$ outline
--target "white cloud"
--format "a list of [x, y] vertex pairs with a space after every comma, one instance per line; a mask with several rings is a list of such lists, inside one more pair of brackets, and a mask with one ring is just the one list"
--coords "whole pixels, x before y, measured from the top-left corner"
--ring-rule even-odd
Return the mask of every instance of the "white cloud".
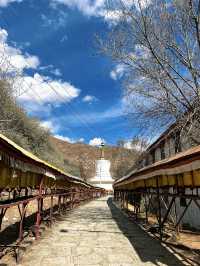
[[62, 76], [62, 73], [60, 69], [59, 68], [55, 68], [54, 65], [50, 64], [51, 65], [41, 66], [40, 65], [39, 70], [43, 72], [52, 74], [56, 76]]
[[88, 0], [50, 0], [51, 5], [54, 9], [58, 4], [62, 4], [72, 9], [76, 9], [80, 11], [83, 15], [90, 17], [93, 16], [98, 17], [102, 17], [106, 21], [109, 23], [114, 24], [118, 21], [119, 21], [122, 15], [122, 14], [121, 10], [118, 10], [117, 7], [109, 10], [106, 6], [106, 4], [107, 0], [92, 0], [94, 1]]
[[4, 29], [0, 29], [0, 42], [3, 43], [7, 41], [8, 34], [6, 30]]
[[55, 68], [57, 69], [52, 69], [50, 72], [56, 76], [62, 76], [62, 74], [60, 70], [61, 69]]
[[116, 65], [114, 69], [110, 72], [110, 77], [114, 80], [116, 80], [122, 78], [123, 74], [124, 75], [126, 68], [124, 64], [120, 64]]
[[139, 141], [135, 143], [134, 144], [131, 140], [127, 140], [126, 142], [125, 140], [124, 147], [124, 148], [128, 149], [132, 149], [140, 152], [145, 150], [145, 147], [141, 141]]
[[98, 16], [99, 12], [103, 9], [105, 8], [105, 0], [93, 0], [95, 1], [87, 0], [52, 0], [52, 2], [57, 3], [63, 4], [73, 9], [77, 9], [85, 15], [90, 16]]
[[59, 129], [59, 127], [57, 123], [56, 124], [49, 120], [45, 121], [43, 121], [39, 124], [46, 129], [48, 129], [51, 133], [55, 134]]
[[[120, 8], [120, 1], [113, 1], [111, 6], [109, 9], [107, 4], [107, 0], [49, 0], [50, 2], [51, 7], [56, 8], [58, 4], [62, 4], [72, 9], [76, 9], [86, 16], [90, 16], [101, 17], [106, 21], [109, 23], [114, 24], [121, 19], [122, 15], [122, 12]], [[148, 6], [149, 6], [152, 0], [123, 0], [122, 2], [129, 10], [133, 5], [138, 11], [140, 8], [144, 9]]]
[[87, 95], [83, 97], [82, 101], [85, 102], [91, 103], [92, 102], [97, 100], [95, 96], [89, 95]]
[[147, 8], [151, 3], [152, 0], [132, 0], [132, 2], [133, 2], [135, 6], [138, 10]]
[[12, 43], [12, 46], [16, 47], [21, 50], [22, 50], [30, 46], [32, 44], [28, 41], [22, 42], [17, 42], [17, 43], [14, 41], [10, 41], [10, 46]]
[[39, 67], [39, 70], [44, 71], [51, 71], [54, 67], [51, 63], [50, 65], [42, 66]]
[[[13, 51], [12, 52], [10, 48], [10, 52], [14, 53], [10, 56], [10, 64], [18, 69], [23, 70], [25, 68], [30, 68], [35, 69], [37, 68], [39, 64], [39, 60], [37, 56], [33, 56], [25, 55], [25, 56], [19, 53], [18, 54], [19, 50]], [[16, 55], [15, 53], [16, 52]]]
[[63, 43], [68, 40], [68, 36], [65, 34], [60, 40], [61, 43]]
[[41, 121], [41, 126], [47, 129], [52, 130], [53, 128], [53, 123], [50, 121], [43, 121], [42, 123]]
[[59, 104], [64, 102], [68, 102], [79, 96], [80, 90], [68, 82], [57, 79], [53, 79], [47, 75], [41, 75], [37, 72], [32, 76], [25, 75], [24, 72], [25, 69], [35, 69], [43, 71], [47, 71], [55, 76], [59, 76], [62, 75], [60, 70], [52, 65], [46, 66], [39, 66], [40, 62], [38, 57], [32, 55], [26, 54], [28, 53], [23, 54], [21, 50], [8, 44], [8, 32], [4, 29], [0, 29], [0, 74], [4, 77], [8, 76], [14, 78], [9, 80], [11, 80], [11, 84], [14, 90], [15, 95], [18, 99], [23, 105], [30, 113], [35, 114], [45, 108], [45, 112], [49, 112], [51, 106], [47, 104]]
[[129, 149], [133, 149], [132, 142], [130, 141], [128, 141], [124, 143], [124, 148]]
[[55, 135], [54, 137], [64, 141], [66, 141], [70, 143], [84, 142], [84, 138], [79, 138], [81, 139], [76, 140], [72, 138], [70, 138], [66, 136], [59, 135]]
[[70, 143], [74, 143], [74, 140], [66, 136], [59, 135], [55, 135], [54, 137], [64, 141], [66, 141]]
[[45, 120], [47, 121], [43, 121], [39, 124], [43, 127], [51, 132], [54, 136], [54, 137], [64, 141], [66, 141], [70, 143], [84, 142], [84, 138], [77, 139], [71, 138], [70, 137], [58, 134], [58, 130], [59, 132], [61, 128], [60, 127], [58, 124], [59, 123], [56, 123], [50, 120]]
[[21, 2], [24, 0], [0, 0], [0, 7], [5, 7], [11, 3], [16, 2]]
[[26, 54], [22, 54], [21, 50], [15, 47], [8, 45], [7, 41], [8, 35], [7, 31], [4, 29], [0, 29], [0, 68], [2, 72], [10, 73], [17, 72], [21, 72], [25, 69], [26, 69], [30, 68], [35, 69], [39, 66], [40, 62], [38, 57], [33, 55]]
[[19, 98], [21, 101], [26, 102], [37, 102], [39, 97], [40, 102], [43, 103], [59, 103], [68, 102], [75, 98], [79, 96], [80, 90], [68, 82], [64, 82], [60, 80], [52, 80], [50, 77], [44, 76], [39, 75], [41, 74], [35, 73], [33, 77], [29, 76], [25, 76], [22, 78], [18, 78], [15, 83], [14, 86], [19, 87], [20, 85], [24, 92]]
[[109, 24], [114, 25], [118, 22], [123, 18], [123, 13], [122, 11], [117, 9], [112, 10], [108, 10], [104, 9], [103, 10], [99, 12], [99, 15], [103, 17], [105, 21], [107, 21]]
[[67, 22], [67, 18], [68, 14], [62, 10], [56, 10], [56, 13], [49, 15], [51, 14], [45, 15], [47, 14], [41, 14], [42, 24], [43, 27], [47, 27], [52, 29], [54, 30], [58, 30], [58, 29], [66, 26]]
[[99, 137], [96, 137], [94, 138], [89, 141], [89, 145], [94, 146], [98, 146], [102, 144], [103, 143], [105, 143], [105, 140], [104, 139]]

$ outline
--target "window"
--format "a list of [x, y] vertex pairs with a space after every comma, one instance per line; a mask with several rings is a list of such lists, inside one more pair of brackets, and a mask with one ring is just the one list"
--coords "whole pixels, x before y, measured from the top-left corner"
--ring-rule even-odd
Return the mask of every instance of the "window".
[[161, 159], [161, 160], [165, 159], [165, 144], [166, 143], [162, 142], [160, 147]]
[[152, 163], [155, 163], [155, 151], [154, 149], [151, 153], [152, 157]]
[[148, 166], [149, 164], [149, 157], [148, 154], [145, 160], [145, 166]]
[[181, 147], [180, 132], [181, 131], [176, 131], [174, 137], [175, 152], [176, 153], [177, 153], [182, 151]]
[[180, 197], [180, 206], [183, 207], [187, 207], [187, 203], [186, 198], [182, 197]]

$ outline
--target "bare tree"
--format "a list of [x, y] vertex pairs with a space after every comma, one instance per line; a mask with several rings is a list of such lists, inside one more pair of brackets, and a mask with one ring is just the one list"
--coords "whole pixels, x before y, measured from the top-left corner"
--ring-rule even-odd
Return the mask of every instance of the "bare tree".
[[148, 146], [149, 144], [147, 140], [145, 139], [143, 139], [138, 137], [134, 137], [131, 142], [132, 149], [138, 152], [138, 154], [140, 154], [144, 152]]
[[[112, 12], [117, 12], [118, 16], [118, 20], [115, 26], [111, 27], [106, 36], [97, 38], [98, 43], [102, 52], [107, 54], [119, 63], [124, 65], [125, 72], [124, 77], [125, 98], [128, 104], [128, 113], [134, 118], [134, 122], [138, 122], [140, 127], [149, 128], [163, 128], [175, 121], [179, 121], [178, 126], [187, 129], [187, 133], [191, 133], [193, 139], [196, 143], [200, 143], [198, 135], [190, 132], [196, 132], [200, 130], [200, 91], [199, 87], [200, 77], [200, 0], [172, 0], [168, 1], [164, 0], [135, 0], [129, 1], [121, 0], [116, 4], [110, 3], [109, 7]], [[191, 131], [191, 124], [193, 128]]]
[[117, 141], [117, 146], [120, 147], [124, 147], [125, 141], [126, 140], [120, 139]]

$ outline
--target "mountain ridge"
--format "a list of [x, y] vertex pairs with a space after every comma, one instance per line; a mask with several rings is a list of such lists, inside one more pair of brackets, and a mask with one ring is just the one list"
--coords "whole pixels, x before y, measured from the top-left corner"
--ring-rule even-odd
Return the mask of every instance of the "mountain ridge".
[[[51, 135], [50, 140], [54, 146], [58, 149], [58, 151], [62, 153], [64, 160], [67, 165], [75, 167], [77, 172], [79, 171], [79, 176], [85, 180], [89, 180], [91, 178], [95, 175], [95, 168], [96, 160], [100, 159], [101, 153], [100, 148], [92, 146], [88, 144], [78, 142], [76, 143], [71, 143], [57, 138]], [[129, 168], [133, 167], [134, 164], [140, 153], [136, 150], [132, 150], [124, 148], [125, 147], [105, 145], [104, 150], [104, 157], [106, 160], [110, 160], [111, 164], [111, 169], [110, 169], [112, 177], [116, 179], [122, 176], [126, 173]]]

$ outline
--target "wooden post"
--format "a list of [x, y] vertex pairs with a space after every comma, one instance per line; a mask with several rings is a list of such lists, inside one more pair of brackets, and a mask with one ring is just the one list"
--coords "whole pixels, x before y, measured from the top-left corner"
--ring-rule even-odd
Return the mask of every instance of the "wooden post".
[[36, 216], [36, 226], [35, 224], [36, 231], [35, 236], [36, 234], [36, 240], [39, 239], [39, 232], [41, 220], [41, 215], [42, 199], [42, 190], [44, 178], [44, 177], [42, 174], [39, 188], [38, 200], [37, 198], [38, 204], [38, 210]]
[[1, 230], [3, 219], [5, 215], [8, 208], [3, 208], [1, 209], [0, 218], [0, 232]]
[[58, 199], [58, 212], [60, 215], [61, 211], [61, 196], [59, 194]]
[[159, 227], [160, 239], [162, 242], [162, 232], [161, 217], [162, 219], [161, 214], [162, 216], [161, 212], [161, 208], [160, 197], [159, 187], [158, 180], [158, 176], [156, 179], [156, 187], [157, 193], [158, 207], [158, 219]]
[[[50, 212], [50, 226], [52, 226], [53, 216], [53, 195], [51, 195], [51, 199]], [[52, 193], [52, 192], [51, 191], [51, 193]]]
[[147, 200], [147, 196], [146, 192], [147, 194], [146, 181], [145, 184], [145, 190], [144, 194], [145, 204], [145, 221], [147, 225], [148, 223], [148, 209]]
[[[19, 241], [20, 243], [23, 239], [23, 231], [24, 223], [24, 219], [26, 212], [27, 204], [28, 204], [27, 202], [23, 202], [22, 205], [22, 210], [20, 212], [20, 216], [21, 220], [20, 218], [19, 233]], [[20, 211], [20, 207], [19, 205], [19, 209]]]
[[74, 195], [73, 188], [70, 192], [70, 209], [73, 209], [73, 199]]

